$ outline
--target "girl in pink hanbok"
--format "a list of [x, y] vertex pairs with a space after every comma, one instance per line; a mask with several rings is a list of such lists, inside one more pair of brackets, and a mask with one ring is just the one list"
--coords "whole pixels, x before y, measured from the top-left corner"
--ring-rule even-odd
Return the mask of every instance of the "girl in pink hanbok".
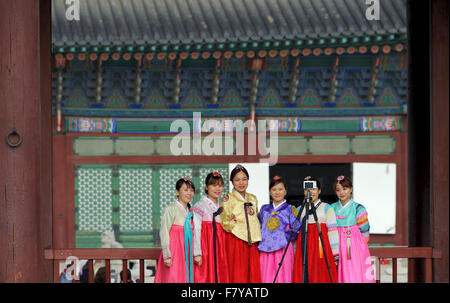
[[332, 205], [336, 215], [339, 235], [339, 250], [338, 279], [339, 283], [371, 283], [375, 282], [373, 269], [368, 245], [369, 239], [369, 224], [367, 211], [363, 206], [352, 199], [353, 186], [351, 180], [347, 177], [340, 175], [334, 183], [334, 188], [339, 200]]
[[192, 220], [193, 214], [190, 210], [190, 204], [195, 192], [195, 186], [189, 178], [180, 178], [176, 184], [176, 192], [178, 199], [171, 204], [164, 208], [161, 220], [160, 237], [162, 250], [157, 265], [154, 283], [194, 283], [193, 256], [193, 224]]

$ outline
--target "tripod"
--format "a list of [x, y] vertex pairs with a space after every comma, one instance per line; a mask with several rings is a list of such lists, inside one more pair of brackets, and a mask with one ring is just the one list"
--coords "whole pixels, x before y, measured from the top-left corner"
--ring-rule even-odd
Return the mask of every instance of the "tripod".
[[[301, 228], [305, 230], [305, 234], [302, 238], [302, 249], [303, 257], [302, 255], [303, 275], [303, 283], [306, 283], [308, 280], [308, 273], [306, 260], [307, 258], [307, 249], [308, 219], [311, 211], [313, 216], [316, 223], [322, 248], [324, 255], [327, 268], [330, 280], [333, 284], [333, 281], [330, 270], [324, 244], [322, 238], [322, 234], [318, 220], [316, 209], [313, 204], [310, 189], [308, 189], [307, 194], [302, 203], [294, 224], [294, 226], [291, 230], [290, 236], [277, 270], [273, 283], [275, 283], [285, 257], [288, 247], [289, 246], [297, 224], [301, 217], [304, 207], [306, 211], [305, 212], [304, 221]], [[309, 210], [309, 204], [312, 207]]]
[[306, 205], [305, 212], [304, 222], [302, 224], [302, 229], [304, 229], [304, 237], [302, 234], [302, 251], [303, 257], [302, 255], [303, 275], [303, 283], [308, 282], [308, 277], [307, 260], [307, 247], [308, 225], [308, 219], [311, 213], [312, 213], [318, 230], [319, 238], [321, 242], [322, 249], [331, 283], [333, 283], [333, 281], [330, 270], [330, 267], [328, 263], [328, 259], [326, 253], [321, 230], [317, 215], [316, 208], [313, 203], [311, 196], [310, 189], [307, 189], [307, 195], [305, 205]]
[[273, 283], [275, 283], [280, 270], [286, 254], [288, 248], [291, 242], [292, 237], [296, 228], [298, 221], [300, 220], [301, 214], [305, 205], [305, 199], [304, 199], [300, 208], [300, 210], [297, 215], [294, 224], [293, 228], [291, 230], [290, 236], [283, 254], [279, 264]]

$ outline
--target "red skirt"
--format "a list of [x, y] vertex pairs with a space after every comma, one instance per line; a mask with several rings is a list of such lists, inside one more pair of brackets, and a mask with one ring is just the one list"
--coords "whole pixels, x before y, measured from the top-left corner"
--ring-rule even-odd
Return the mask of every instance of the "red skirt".
[[226, 233], [226, 248], [228, 261], [229, 275], [229, 283], [261, 283], [260, 258], [257, 243], [254, 243], [250, 246], [244, 241], [238, 238], [232, 233]]
[[[194, 279], [195, 283], [215, 283], [214, 245], [213, 232], [213, 227], [212, 222], [203, 221], [201, 229], [201, 239], [202, 261], [201, 267], [194, 263]], [[217, 264], [217, 275], [219, 283], [229, 283], [228, 266], [225, 244], [225, 233], [220, 223], [216, 222], [217, 232], [216, 248]]]
[[[331, 283], [323, 251], [318, 232], [317, 225], [315, 224], [308, 224], [307, 247], [307, 253], [308, 277], [309, 283]], [[329, 245], [328, 230], [325, 223], [320, 223], [320, 227], [322, 232], [322, 237], [325, 248], [325, 251], [332, 279], [334, 283], [338, 282], [337, 270], [330, 244]], [[303, 271], [301, 234], [299, 234], [297, 241], [294, 262], [294, 283], [302, 283], [303, 279]]]

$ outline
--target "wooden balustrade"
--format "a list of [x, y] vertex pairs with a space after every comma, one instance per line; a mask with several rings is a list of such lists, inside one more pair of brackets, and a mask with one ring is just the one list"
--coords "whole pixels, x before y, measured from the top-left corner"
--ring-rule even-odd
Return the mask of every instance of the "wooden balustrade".
[[393, 283], [397, 283], [397, 260], [400, 258], [408, 258], [408, 282], [411, 283], [415, 281], [414, 268], [414, 263], [416, 259], [425, 259], [425, 269], [426, 273], [425, 278], [425, 282], [430, 283], [432, 282], [432, 258], [441, 258], [441, 252], [430, 247], [408, 247], [396, 246], [392, 247], [388, 246], [382, 246], [378, 247], [370, 247], [370, 254], [378, 260], [375, 263], [377, 275], [376, 276], [376, 282], [380, 284], [380, 276], [381, 268], [380, 259], [392, 259], [392, 273]]
[[[142, 249], [138, 248], [77, 248], [75, 249], [49, 249], [45, 250], [45, 259], [54, 260], [55, 282], [59, 282], [60, 273], [59, 272], [59, 262], [75, 259], [80, 260], [88, 260], [88, 280], [90, 283], [94, 282], [94, 260], [104, 260], [106, 273], [105, 275], [106, 283], [111, 283], [111, 260], [122, 260], [122, 266], [123, 276], [122, 282], [128, 281], [127, 272], [128, 260], [139, 260], [139, 278], [141, 283], [145, 281], [145, 260], [156, 260], [160, 257], [161, 248], [155, 248]], [[379, 247], [370, 247], [370, 253], [376, 260], [375, 264], [376, 270], [376, 282], [380, 284], [380, 275], [381, 267], [380, 260], [392, 259], [392, 282], [397, 284], [397, 262], [399, 258], [404, 258], [408, 259], [408, 282], [415, 282], [414, 269], [414, 263], [416, 259], [425, 259], [425, 269], [426, 271], [425, 282], [432, 282], [432, 259], [437, 258], [441, 258], [441, 252], [430, 247], [403, 247], [397, 246], [393, 247], [381, 246]]]
[[72, 260], [88, 260], [88, 281], [93, 284], [94, 280], [94, 260], [105, 261], [105, 277], [106, 283], [111, 283], [111, 260], [122, 260], [122, 271], [124, 276], [121, 280], [123, 284], [125, 282], [130, 278], [127, 273], [128, 267], [128, 260], [139, 260], [139, 278], [141, 282], [145, 282], [145, 260], [156, 260], [160, 257], [161, 248], [150, 248], [146, 249], [136, 248], [77, 248], [75, 249], [49, 249], [45, 250], [45, 259], [54, 260], [54, 281], [59, 283], [59, 263], [62, 261], [72, 262]]

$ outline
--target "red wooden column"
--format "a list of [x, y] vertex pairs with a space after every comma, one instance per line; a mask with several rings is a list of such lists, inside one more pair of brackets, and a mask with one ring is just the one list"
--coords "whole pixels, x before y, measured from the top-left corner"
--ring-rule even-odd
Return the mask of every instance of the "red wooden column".
[[[15, 1], [0, 1], [0, 155], [0, 282], [52, 282], [52, 261], [44, 259], [44, 248], [50, 248], [52, 244], [52, 212], [51, 127], [51, 11], [50, 0], [39, 1], [31, 0], [19, 0]], [[6, 135], [15, 128], [17, 132], [9, 137], [11, 146], [23, 141], [20, 146], [12, 147], [7, 145]]]
[[449, 239], [448, 235], [449, 227], [449, 138], [449, 36], [448, 28], [449, 24], [449, 4], [447, 0], [431, 1], [431, 29], [430, 33], [431, 53], [431, 70], [430, 74], [431, 78], [431, 142], [431, 207], [433, 232], [432, 236], [433, 240], [433, 247], [442, 251], [442, 259], [435, 259], [433, 262], [433, 282], [449, 282]]

